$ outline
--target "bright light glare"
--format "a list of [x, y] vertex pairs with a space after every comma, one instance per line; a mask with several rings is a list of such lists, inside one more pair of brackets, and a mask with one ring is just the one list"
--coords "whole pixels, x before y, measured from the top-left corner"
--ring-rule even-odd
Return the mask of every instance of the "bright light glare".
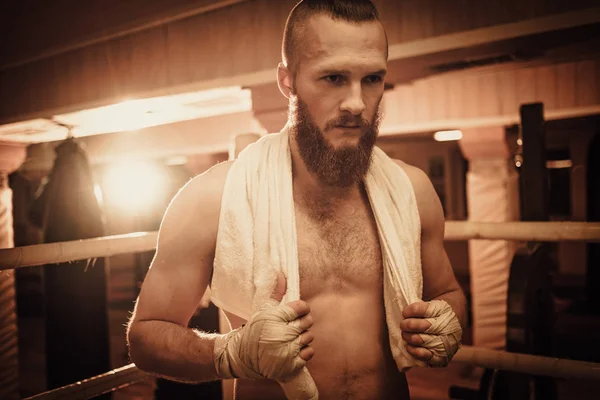
[[166, 181], [165, 172], [153, 164], [141, 162], [131, 162], [125, 163], [115, 164], [108, 169], [104, 178], [104, 201], [125, 211], [134, 212], [141, 212], [146, 211], [152, 207], [161, 197], [165, 189]]
[[439, 131], [434, 134], [434, 139], [437, 141], [451, 141], [458, 140], [462, 139], [463, 135], [461, 131], [459, 130], [450, 130], [448, 131]]
[[74, 126], [74, 135], [78, 137], [106, 133], [138, 130], [150, 127], [201, 118], [248, 111], [252, 111], [252, 98], [251, 91], [237, 86], [233, 86], [159, 97], [139, 99], [126, 99], [116, 104], [59, 115], [52, 117], [57, 121]]
[[102, 207], [103, 203], [103, 193], [101, 188], [100, 185], [96, 184], [94, 186], [94, 194], [98, 204]]
[[558, 169], [571, 168], [573, 164], [572, 161], [567, 159], [568, 160], [551, 160], [547, 161], [546, 165], [548, 169]]

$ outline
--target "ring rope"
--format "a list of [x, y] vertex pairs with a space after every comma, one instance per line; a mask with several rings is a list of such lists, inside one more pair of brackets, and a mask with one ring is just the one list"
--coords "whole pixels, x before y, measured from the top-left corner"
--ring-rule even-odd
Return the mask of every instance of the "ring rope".
[[[0, 271], [56, 263], [62, 263], [79, 260], [155, 250], [158, 232], [146, 232], [112, 236], [64, 242], [33, 245], [7, 249], [0, 249]], [[519, 222], [489, 223], [465, 221], [450, 221], [446, 223], [445, 240], [451, 241], [466, 240], [479, 240], [552, 241], [577, 241], [600, 242], [600, 223], [570, 222]]]
[[145, 232], [88, 239], [54, 243], [41, 244], [5, 249], [0, 249], [0, 271], [32, 266], [37, 266], [49, 264], [56, 264], [92, 258], [107, 257], [115, 255], [155, 250], [158, 232]]
[[576, 222], [506, 222], [498, 223], [467, 221], [447, 221], [445, 228], [445, 240], [502, 240], [525, 241], [551, 242], [560, 241], [577, 241], [600, 242], [600, 223]]
[[150, 375], [140, 370], [134, 364], [130, 364], [123, 367], [115, 369], [106, 373], [96, 376], [65, 386], [27, 398], [26, 400], [49, 400], [60, 399], [79, 400], [88, 399], [126, 387], [150, 377]]
[[[557, 378], [600, 381], [600, 363], [596, 363], [539, 356], [527, 354], [514, 353], [469, 346], [463, 346], [453, 358], [452, 363], [466, 364], [491, 369], [508, 370], [538, 376], [547, 376]], [[26, 400], [52, 400], [56, 399], [75, 400], [85, 399], [120, 389], [150, 377], [150, 375], [140, 370], [133, 363], [104, 374], [27, 398]]]
[[491, 369], [504, 370], [523, 373], [536, 376], [545, 376], [557, 378], [600, 381], [600, 363], [588, 362], [518, 353], [514, 353], [477, 347], [463, 346], [456, 354], [453, 359], [453, 362]]

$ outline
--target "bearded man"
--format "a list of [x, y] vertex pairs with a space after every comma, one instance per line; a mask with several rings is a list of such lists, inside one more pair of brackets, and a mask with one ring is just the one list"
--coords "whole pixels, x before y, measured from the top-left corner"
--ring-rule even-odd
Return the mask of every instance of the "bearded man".
[[[387, 159], [396, 175], [386, 178], [392, 190], [411, 200], [397, 213], [415, 216], [412, 231], [401, 225], [389, 228], [406, 247], [399, 251], [414, 254], [407, 268], [419, 276], [414, 290], [420, 301], [406, 301], [399, 312], [393, 307], [397, 297], [385, 298], [385, 270], [395, 264], [385, 260], [398, 249], [382, 244], [384, 219], [377, 219], [365, 178], [373, 167], [388, 56], [388, 40], [374, 4], [367, 0], [303, 0], [291, 12], [286, 25], [277, 79], [280, 90], [289, 101], [289, 120], [282, 133], [291, 164], [289, 178], [283, 178], [293, 196], [294, 246], [301, 298], [285, 302], [290, 277], [283, 268], [271, 281], [234, 282], [237, 272], [228, 275], [219, 268], [228, 262], [226, 256], [216, 260], [222, 242], [230, 239], [223, 230], [227, 181], [233, 180], [235, 162], [221, 163], [188, 183], [172, 201], [161, 225], [156, 255], [145, 279], [128, 332], [131, 357], [138, 367], [153, 374], [184, 382], [198, 382], [220, 379], [236, 379], [236, 398], [241, 400], [299, 398], [305, 395], [289, 393], [285, 386], [300, 371], [307, 371], [315, 388], [306, 398], [336, 399], [409, 399], [409, 392], [402, 361], [411, 358], [417, 363], [439, 366], [447, 364], [460, 344], [460, 326], [465, 324], [465, 300], [443, 247], [444, 216], [436, 193], [425, 173], [400, 161]], [[226, 334], [211, 334], [186, 328], [208, 285], [223, 297], [215, 296], [215, 304], [225, 312], [234, 331]], [[249, 283], [252, 294], [267, 291], [271, 297], [249, 313], [230, 305], [243, 297], [244, 284]], [[262, 259], [257, 238], [250, 238], [250, 262]], [[248, 229], [261, 232], [271, 225], [257, 217]], [[442, 315], [446, 325], [453, 323], [453, 330], [436, 329]], [[261, 170], [267, 181], [279, 171]], [[441, 343], [441, 353], [428, 343], [434, 339]], [[398, 329], [398, 341], [390, 340], [394, 329]], [[236, 196], [241, 197], [251, 190], [238, 190]], [[430, 311], [441, 304], [443, 311]], [[249, 176], [259, 172], [249, 169]]]

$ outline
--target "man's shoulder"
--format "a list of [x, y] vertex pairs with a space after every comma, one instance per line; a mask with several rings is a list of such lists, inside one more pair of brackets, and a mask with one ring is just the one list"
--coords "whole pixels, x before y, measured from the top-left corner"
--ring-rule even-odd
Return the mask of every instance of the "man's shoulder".
[[175, 196], [168, 207], [167, 214], [172, 219], [181, 221], [185, 220], [189, 223], [204, 225], [212, 221], [217, 222], [220, 211], [220, 207], [223, 190], [228, 173], [232, 163], [233, 162], [227, 161], [215, 165], [205, 172], [193, 178], [184, 185]]
[[425, 172], [419, 168], [406, 163], [406, 162], [396, 159], [392, 159], [396, 164], [401, 167], [408, 177], [412, 185], [415, 192], [415, 195], [420, 196], [424, 190], [426, 191], [431, 184], [431, 182], [429, 178]]
[[197, 202], [213, 201], [218, 198], [220, 200], [228, 173], [233, 162], [231, 161], [225, 161], [215, 165], [203, 173], [192, 178], [180, 191], [177, 196]]
[[424, 171], [417, 167], [408, 164], [400, 160], [394, 159], [394, 162], [402, 168], [410, 180], [412, 185], [422, 222], [424, 218], [433, 215], [437, 215], [441, 209], [438, 196], [429, 177]]
[[214, 185], [218, 185], [223, 186], [228, 173], [234, 161], [227, 161], [218, 163], [211, 167], [203, 173], [194, 177], [184, 186], [184, 190], [196, 191], [205, 189], [214, 188]]

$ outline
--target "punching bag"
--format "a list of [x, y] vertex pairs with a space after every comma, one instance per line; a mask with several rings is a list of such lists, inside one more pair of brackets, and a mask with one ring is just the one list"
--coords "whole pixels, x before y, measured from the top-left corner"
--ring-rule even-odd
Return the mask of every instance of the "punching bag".
[[[48, 389], [53, 389], [111, 370], [107, 305], [107, 269], [104, 259], [95, 259], [43, 266], [46, 342], [46, 372]], [[30, 216], [33, 222], [43, 230], [44, 242], [50, 243], [104, 236], [103, 214], [94, 193], [94, 185], [89, 163], [85, 152], [75, 140], [71, 138], [57, 146], [55, 162], [43, 190], [32, 206]]]

